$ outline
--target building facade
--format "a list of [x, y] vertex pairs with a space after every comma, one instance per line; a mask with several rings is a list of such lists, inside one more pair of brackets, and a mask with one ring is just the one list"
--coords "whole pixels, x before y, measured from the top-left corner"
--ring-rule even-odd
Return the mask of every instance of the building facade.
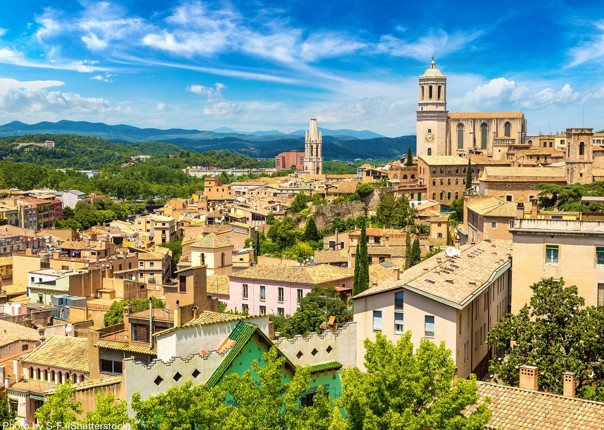
[[304, 157], [304, 153], [300, 151], [295, 150], [278, 154], [275, 158], [275, 169], [281, 171], [286, 170], [290, 170], [293, 166], [295, 169], [300, 171], [304, 169], [304, 165], [303, 163]]

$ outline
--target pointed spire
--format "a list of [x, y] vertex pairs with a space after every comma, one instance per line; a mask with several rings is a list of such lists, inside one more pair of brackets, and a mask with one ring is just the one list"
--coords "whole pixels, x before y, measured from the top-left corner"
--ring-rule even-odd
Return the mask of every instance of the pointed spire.
[[432, 56], [432, 60], [430, 64], [430, 68], [433, 69], [437, 68], [435, 66], [435, 58], [436, 57]]

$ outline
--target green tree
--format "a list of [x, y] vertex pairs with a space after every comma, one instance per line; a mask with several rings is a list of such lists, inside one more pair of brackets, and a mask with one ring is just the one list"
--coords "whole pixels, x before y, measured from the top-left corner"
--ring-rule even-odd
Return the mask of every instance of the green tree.
[[[352, 430], [373, 429], [409, 429], [413, 430], [436, 429], [483, 429], [489, 420], [491, 414], [488, 408], [488, 402], [478, 403], [477, 384], [474, 374], [467, 380], [459, 379], [453, 388], [452, 383], [455, 371], [455, 364], [451, 357], [451, 351], [446, 348], [443, 341], [439, 346], [427, 339], [423, 338], [415, 354], [410, 332], [406, 332], [395, 345], [378, 332], [375, 341], [365, 340], [366, 353], [365, 358], [366, 373], [362, 373], [358, 368], [348, 368], [343, 371], [343, 397], [339, 400], [348, 417], [348, 428]], [[463, 413], [470, 406], [475, 407], [473, 413]]]
[[16, 416], [16, 411], [11, 410], [9, 402], [6, 394], [3, 389], [0, 393], [0, 423], [13, 424], [15, 420]]
[[360, 198], [364, 198], [368, 196], [372, 193], [374, 189], [372, 185], [367, 183], [361, 183], [363, 184], [358, 184], [356, 188], [356, 192]]
[[409, 145], [408, 149], [406, 161], [405, 165], [408, 166], [413, 166], [413, 159], [412, 152], [410, 147]]
[[142, 401], [140, 393], [134, 393], [132, 399], [132, 408], [136, 416], [136, 429], [153, 430], [189, 430], [194, 429], [223, 430], [231, 414], [235, 408], [231, 405], [226, 404], [226, 393], [223, 389], [216, 387], [209, 390], [201, 385], [194, 386], [191, 382], [173, 387], [166, 392]]
[[322, 332], [321, 325], [326, 322], [329, 316], [335, 316], [337, 324], [342, 324], [351, 320], [352, 316], [333, 285], [325, 286], [315, 286], [312, 291], [300, 300], [300, 306], [292, 316], [288, 318], [286, 322], [282, 324], [281, 329], [283, 335], [289, 338], [299, 334], [305, 336], [312, 332]]
[[465, 188], [468, 189], [472, 187], [473, 176], [471, 160], [469, 158], [468, 162], [466, 174], [466, 181]]
[[305, 228], [302, 237], [303, 240], [308, 241], [317, 241], [321, 240], [321, 236], [320, 236], [315, 222], [313, 217], [309, 217], [306, 222]]
[[171, 251], [172, 255], [171, 256], [171, 273], [173, 277], [175, 273], [182, 254], [182, 239], [175, 241], [162, 243], [158, 243], [158, 246], [162, 247], [167, 248]]
[[[104, 323], [105, 327], [117, 324], [123, 323], [123, 311], [126, 306], [130, 306], [130, 314], [143, 311], [149, 308], [149, 300], [144, 298], [140, 299], [126, 300], [117, 301], [112, 304], [110, 308], [104, 316]], [[152, 300], [152, 304], [153, 308], [164, 308], [165, 306], [164, 302], [160, 299], [154, 297]]]
[[36, 410], [35, 414], [39, 424], [43, 427], [54, 428], [65, 428], [72, 423], [78, 422], [77, 418], [78, 414], [82, 413], [82, 407], [80, 402], [74, 399], [76, 390], [69, 379], [63, 384], [58, 385], [55, 391], [43, 405]]
[[296, 230], [294, 220], [287, 215], [283, 220], [275, 222], [270, 228], [267, 234], [269, 239], [276, 245], [279, 253], [286, 248], [295, 244], [298, 237], [299, 231]]
[[308, 368], [299, 367], [290, 381], [284, 383], [283, 377], [286, 361], [284, 357], [280, 357], [276, 347], [263, 355], [262, 362], [254, 361], [251, 370], [247, 370], [243, 375], [232, 374], [226, 376], [222, 386], [229, 394], [237, 406], [228, 417], [225, 428], [240, 430], [310, 429], [329, 430], [334, 410], [331, 402], [320, 387], [314, 398], [314, 404], [310, 406], [300, 407], [300, 400], [303, 395], [308, 392], [311, 378]]
[[112, 392], [105, 395], [98, 391], [97, 398], [96, 409], [87, 413], [84, 422], [86, 424], [102, 424], [113, 425], [118, 429], [120, 425], [129, 424], [133, 424], [132, 420], [128, 417], [126, 401], [117, 401], [115, 396]]
[[413, 241], [410, 252], [409, 263], [409, 267], [411, 267], [417, 264], [421, 261], [421, 251], [419, 241], [420, 240], [416, 237]]
[[563, 373], [570, 371], [575, 372], [578, 384], [577, 389], [578, 395], [587, 398], [604, 400], [604, 369], [599, 365], [592, 365], [604, 361], [604, 346], [600, 339], [604, 329], [604, 312], [602, 308], [584, 307], [585, 300], [578, 295], [577, 286], [565, 287], [563, 280], [557, 281], [548, 277], [530, 286], [533, 292], [529, 302], [515, 314], [507, 314], [489, 333], [488, 341], [492, 345], [496, 345], [500, 353], [490, 361], [490, 370], [500, 380], [509, 385], [519, 385], [519, 367], [523, 365], [533, 365], [539, 368], [539, 390], [561, 394], [563, 390]]
[[364, 223], [361, 230], [356, 256], [355, 254], [355, 272], [353, 284], [353, 295], [356, 295], [368, 289], [369, 287], [369, 261], [367, 245], [366, 227]]
[[393, 193], [383, 193], [382, 195], [376, 211], [376, 220], [379, 226], [387, 228], [403, 228], [412, 223], [415, 215], [415, 209], [411, 208], [408, 200], [406, 196], [403, 196], [396, 198]]
[[290, 206], [290, 209], [292, 213], [298, 213], [304, 209], [308, 208], [307, 207], [308, 202], [310, 201], [309, 197], [302, 192], [299, 192], [294, 198]]
[[450, 207], [451, 211], [449, 216], [450, 220], [456, 223], [462, 223], [464, 214], [464, 197], [463, 195], [452, 202]]
[[409, 232], [407, 231], [406, 235], [405, 244], [405, 269], [407, 269], [412, 266], [411, 265], [411, 251], [412, 247], [411, 242], [411, 237]]

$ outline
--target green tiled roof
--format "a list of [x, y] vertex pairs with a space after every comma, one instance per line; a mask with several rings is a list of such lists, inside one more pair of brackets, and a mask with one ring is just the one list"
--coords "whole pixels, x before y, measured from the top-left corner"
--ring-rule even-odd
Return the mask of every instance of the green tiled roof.
[[336, 370], [342, 368], [343, 366], [340, 362], [334, 361], [331, 362], [321, 363], [309, 366], [310, 373], [316, 373], [324, 371], [332, 370]]

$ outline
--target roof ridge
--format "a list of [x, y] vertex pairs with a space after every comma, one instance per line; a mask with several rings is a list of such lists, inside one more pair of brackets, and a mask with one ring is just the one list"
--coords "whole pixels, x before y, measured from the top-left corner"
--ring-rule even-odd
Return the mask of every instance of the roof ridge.
[[599, 405], [604, 407], [604, 402], [600, 402], [576, 397], [571, 397], [558, 394], [552, 393], [536, 390], [525, 389], [523, 388], [494, 383], [495, 382], [476, 381], [480, 385], [484, 385], [501, 388], [518, 391], [522, 392], [531, 393], [559, 398], [566, 400], [578, 401], [582, 403], [589, 403]]

